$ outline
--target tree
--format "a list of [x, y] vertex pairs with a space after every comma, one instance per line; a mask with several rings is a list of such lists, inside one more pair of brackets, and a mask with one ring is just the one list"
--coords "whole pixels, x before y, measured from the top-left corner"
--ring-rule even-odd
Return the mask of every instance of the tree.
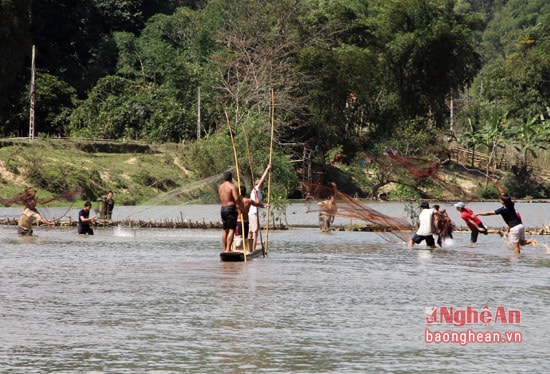
[[530, 121], [533, 117], [544, 113], [550, 99], [550, 85], [548, 77], [550, 76], [550, 5], [547, 1], [537, 0], [527, 2], [520, 0], [510, 0], [500, 11], [496, 13], [494, 18], [488, 25], [483, 35], [483, 46], [485, 51], [485, 56], [488, 60], [481, 72], [476, 84], [483, 87], [482, 98], [490, 102], [497, 101], [509, 111], [509, 118], [520, 123]]
[[377, 26], [376, 35], [385, 46], [382, 54], [400, 98], [400, 106], [408, 117], [421, 116], [430, 116], [437, 126], [443, 126], [447, 111], [445, 101], [451, 90], [459, 90], [469, 85], [481, 67], [480, 57], [475, 48], [471, 25], [466, 17], [455, 12], [452, 1], [440, 0], [402, 0], [390, 2], [382, 1], [377, 2]]
[[[213, 1], [209, 3], [206, 10], [219, 16], [222, 21], [216, 39], [218, 49], [213, 55], [213, 71], [212, 84], [219, 96], [219, 118], [225, 122], [223, 112], [227, 112], [231, 123], [240, 126], [248, 122], [257, 126], [249, 131], [263, 134], [270, 131], [271, 118], [272, 92], [274, 96], [275, 134], [275, 142], [283, 142], [294, 137], [297, 129], [304, 125], [303, 116], [305, 115], [304, 94], [300, 86], [305, 78], [296, 68], [296, 54], [306, 41], [300, 39], [299, 29], [300, 25], [299, 18], [305, 11], [302, 7], [302, 2], [294, 0], [280, 0], [272, 2], [260, 2], [252, 0], [240, 0], [227, 7], [225, 1]], [[226, 131], [227, 127], [223, 126], [221, 130]]]
[[145, 139], [159, 141], [179, 141], [196, 136], [196, 113], [193, 109], [196, 104], [197, 70], [192, 59], [188, 55], [188, 43], [180, 35], [186, 31], [186, 25], [180, 24], [181, 18], [159, 14], [150, 18], [140, 36], [125, 32], [116, 32], [113, 38], [118, 48], [117, 75], [112, 75], [101, 79], [71, 119], [71, 131], [82, 132], [109, 138], [128, 137], [134, 139]]
[[5, 93], [7, 88], [13, 83], [24, 66], [30, 66], [31, 40], [31, 35], [29, 31], [29, 27], [30, 21], [29, 16], [30, 0], [2, 0], [0, 3], [0, 50], [4, 52], [0, 56], [0, 92]]
[[529, 163], [529, 156], [533, 158], [537, 158], [537, 150], [546, 150], [546, 147], [550, 138], [550, 121], [541, 114], [532, 118], [528, 121], [513, 125], [506, 129], [507, 131], [507, 137], [511, 142], [516, 150], [521, 156], [521, 163], [528, 165]]

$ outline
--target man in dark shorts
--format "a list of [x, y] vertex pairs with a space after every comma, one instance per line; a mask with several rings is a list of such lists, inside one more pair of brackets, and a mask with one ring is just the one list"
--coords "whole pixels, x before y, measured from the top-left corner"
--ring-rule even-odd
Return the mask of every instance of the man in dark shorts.
[[242, 202], [236, 186], [232, 183], [232, 174], [229, 170], [223, 173], [223, 182], [219, 187], [218, 191], [221, 204], [221, 210], [220, 212], [223, 225], [222, 241], [222, 245], [225, 252], [231, 251], [235, 229], [237, 225], [237, 204], [242, 211]]
[[77, 228], [78, 234], [93, 235], [94, 232], [91, 226], [95, 223], [95, 216], [89, 217], [90, 212], [92, 205], [90, 201], [86, 201], [83, 209], [79, 211], [78, 218], [79, 216], [78, 222], [78, 226]]
[[457, 202], [459, 203], [454, 204], [455, 208], [460, 212], [461, 219], [464, 220], [471, 232], [470, 243], [476, 243], [478, 238], [479, 233], [486, 235], [490, 232], [485, 226], [480, 219], [474, 216], [474, 212], [469, 208], [462, 202]]
[[425, 241], [427, 246], [431, 248], [435, 248], [435, 241], [433, 236], [434, 228], [434, 217], [435, 211], [428, 206], [430, 205], [426, 202], [422, 202], [420, 206], [421, 210], [419, 217], [419, 225], [418, 229], [414, 235], [409, 242], [409, 248], [413, 248], [414, 244], [419, 244], [423, 241]]

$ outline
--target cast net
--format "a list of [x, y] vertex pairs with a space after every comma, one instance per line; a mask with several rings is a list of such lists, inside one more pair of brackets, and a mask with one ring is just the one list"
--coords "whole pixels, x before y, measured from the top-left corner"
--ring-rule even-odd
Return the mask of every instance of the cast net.
[[436, 204], [432, 206], [440, 213], [434, 215], [434, 219], [435, 233], [437, 236], [437, 243], [441, 248], [443, 245], [447, 240], [453, 238], [454, 225], [451, 219], [447, 214], [446, 210], [440, 210], [438, 205]]
[[208, 203], [217, 199], [217, 189], [220, 183], [222, 183], [222, 174], [221, 173], [196, 181], [188, 183], [179, 187], [160, 194], [146, 201], [143, 205], [150, 206], [168, 205], [199, 204]]
[[368, 157], [369, 161], [373, 162], [382, 173], [388, 175], [392, 175], [392, 180], [401, 183], [406, 182], [408, 176], [412, 175], [414, 178], [421, 179], [430, 178], [432, 182], [437, 184], [451, 193], [456, 196], [464, 196], [468, 194], [451, 181], [447, 181], [444, 175], [438, 172], [441, 168], [447, 166], [451, 161], [449, 150], [444, 149], [435, 154], [432, 159], [428, 159], [401, 155], [393, 149], [386, 147], [383, 155], [375, 157]]
[[83, 190], [81, 187], [76, 187], [75, 189], [67, 191], [52, 197], [46, 198], [38, 198], [37, 192], [32, 189], [32, 187], [27, 187], [22, 194], [19, 194], [11, 198], [4, 198], [0, 197], [0, 203], [7, 207], [14, 205], [22, 205], [26, 206], [30, 202], [32, 201], [36, 204], [46, 204], [50, 203], [54, 201], [60, 201], [65, 200], [70, 201], [74, 201], [76, 197], [82, 194]]
[[396, 151], [386, 147], [383, 154], [393, 162], [408, 170], [410, 174], [417, 178], [426, 178], [435, 175], [441, 167], [450, 163], [450, 153], [446, 150], [441, 151], [441, 154], [447, 157], [443, 161], [439, 158], [435, 156], [433, 160], [428, 160], [420, 158], [399, 155]]
[[302, 182], [306, 190], [306, 199], [307, 213], [317, 212], [321, 213], [324, 205], [318, 204], [319, 200], [326, 200], [334, 196], [334, 203], [335, 207], [332, 211], [332, 215], [340, 217], [345, 217], [358, 220], [363, 221], [369, 224], [369, 230], [377, 233], [389, 241], [400, 241], [407, 242], [410, 235], [411, 225], [405, 218], [393, 217], [382, 213], [370, 207], [366, 204], [338, 190], [335, 185], [327, 186]]
[[78, 186], [77, 187], [54, 196], [47, 198], [39, 198], [36, 191], [31, 187], [27, 187], [22, 194], [18, 194], [11, 198], [6, 198], [0, 197], [0, 203], [7, 207], [14, 205], [21, 205], [25, 208], [28, 207], [36, 211], [35, 205], [40, 205], [44, 207], [48, 204], [55, 201], [67, 201], [72, 203], [62, 215], [58, 217], [52, 218], [52, 220], [58, 220], [64, 217], [68, 213], [72, 206], [76, 201], [77, 197], [81, 195], [84, 190]]

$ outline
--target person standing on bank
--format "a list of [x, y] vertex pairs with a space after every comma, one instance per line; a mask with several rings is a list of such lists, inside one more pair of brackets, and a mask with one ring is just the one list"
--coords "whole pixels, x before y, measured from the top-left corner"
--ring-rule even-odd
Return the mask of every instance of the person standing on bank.
[[243, 210], [241, 198], [234, 183], [232, 181], [232, 173], [226, 170], [223, 174], [223, 181], [218, 190], [221, 207], [220, 213], [223, 225], [222, 240], [222, 244], [224, 252], [230, 252], [232, 247], [235, 229], [237, 225], [237, 206], [242, 212]]
[[422, 202], [420, 206], [421, 210], [419, 217], [419, 226], [414, 236], [410, 240], [408, 246], [411, 250], [415, 244], [419, 244], [423, 241], [426, 240], [426, 245], [433, 249], [436, 248], [434, 239], [433, 234], [435, 232], [434, 221], [434, 217], [435, 211], [428, 206], [430, 205], [426, 202]]
[[89, 216], [92, 205], [90, 201], [85, 201], [84, 208], [79, 211], [78, 228], [78, 234], [94, 235], [94, 230], [93, 232], [92, 226], [95, 222], [95, 215], [90, 218]]
[[493, 182], [497, 188], [500, 194], [500, 202], [503, 206], [495, 210], [474, 214], [473, 217], [478, 216], [501, 215], [509, 229], [509, 240], [514, 244], [514, 252], [519, 255], [520, 251], [520, 246], [524, 246], [528, 244], [532, 244], [535, 247], [539, 246], [537, 242], [534, 238], [526, 240], [525, 233], [525, 228], [520, 218], [515, 209], [515, 204], [509, 196], [505, 194], [505, 192], [496, 179], [493, 179]]
[[24, 205], [22, 213], [18, 221], [18, 234], [21, 236], [32, 236], [33, 232], [32, 227], [35, 222], [41, 222], [46, 224], [50, 226], [54, 226], [55, 222], [49, 221], [41, 216], [38, 212], [36, 208], [36, 201], [33, 196], [29, 196], [28, 200], [24, 201]]
[[[256, 249], [257, 241], [260, 225], [257, 206], [252, 205], [249, 210], [249, 234], [248, 238], [253, 240], [251, 252]], [[262, 204], [263, 197], [261, 191], [264, 183], [269, 171], [272, 167], [272, 163], [269, 163], [263, 173], [261, 178], [257, 182], [255, 186], [251, 192], [250, 198], [258, 204]]]
[[111, 219], [114, 206], [115, 203], [113, 199], [113, 195], [114, 195], [112, 191], [108, 191], [106, 200], [105, 201], [105, 218], [110, 220]]

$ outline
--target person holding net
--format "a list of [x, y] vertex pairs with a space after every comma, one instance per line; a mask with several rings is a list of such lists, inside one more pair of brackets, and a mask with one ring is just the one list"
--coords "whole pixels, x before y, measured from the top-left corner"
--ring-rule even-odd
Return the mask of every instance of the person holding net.
[[23, 210], [21, 215], [18, 221], [18, 235], [23, 236], [32, 236], [33, 232], [32, 227], [35, 222], [41, 222], [50, 226], [54, 226], [55, 222], [47, 220], [40, 215], [36, 208], [36, 199], [30, 188], [25, 189], [25, 194], [23, 198]]
[[83, 235], [94, 235], [94, 230], [93, 232], [92, 226], [95, 222], [96, 216], [89, 217], [92, 206], [91, 201], [86, 201], [83, 208], [79, 211], [78, 216], [78, 223], [77, 230], [78, 234]]
[[437, 248], [436, 247], [435, 242], [433, 235], [435, 231], [434, 217], [435, 213], [434, 209], [430, 209], [429, 203], [423, 201], [420, 206], [421, 212], [419, 216], [419, 226], [416, 232], [410, 240], [408, 246], [411, 250], [415, 244], [419, 244], [423, 241], [425, 241], [427, 246], [433, 249]]
[[334, 222], [335, 216], [337, 212], [337, 208], [334, 195], [331, 195], [328, 200], [318, 202], [317, 204], [320, 205], [321, 209], [319, 213], [319, 219], [320, 231], [325, 232], [330, 231], [330, 227]]

